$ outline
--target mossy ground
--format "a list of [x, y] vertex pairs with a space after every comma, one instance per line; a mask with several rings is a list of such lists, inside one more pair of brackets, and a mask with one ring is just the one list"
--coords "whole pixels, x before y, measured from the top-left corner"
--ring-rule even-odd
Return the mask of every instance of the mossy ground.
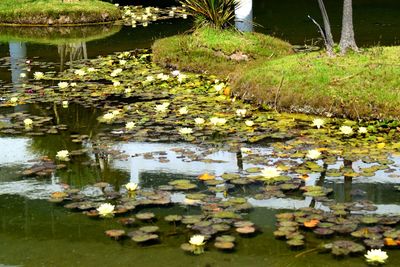
[[71, 24], [83, 24], [105, 22], [117, 20], [120, 16], [119, 9], [112, 4], [96, 0], [81, 0], [76, 2], [72, 2], [57, 0], [2, 0], [0, 3], [0, 24], [23, 24], [48, 25]]
[[[256, 59], [269, 60], [282, 56], [291, 54], [292, 50], [291, 45], [279, 39], [256, 33], [241, 33], [234, 31], [222, 31], [209, 28], [197, 29], [193, 34], [184, 34], [158, 40], [153, 44], [154, 61], [163, 66], [177, 68], [183, 70], [198, 72], [206, 72], [221, 75], [228, 75], [239, 66], [244, 66]], [[243, 54], [248, 57], [248, 61], [243, 60], [231, 59], [232, 55], [240, 58]]]
[[[378, 47], [367, 49], [360, 53], [351, 53], [344, 56], [329, 57], [323, 52], [292, 54], [290, 44], [275, 38], [255, 33], [248, 33], [242, 34], [231, 31], [219, 31], [207, 28], [198, 30], [192, 34], [174, 36], [156, 41], [153, 47], [155, 62], [165, 67], [171, 67], [189, 71], [213, 73], [222, 76], [229, 76], [233, 93], [260, 103], [268, 104], [280, 110], [291, 110], [323, 114], [330, 113], [336, 116], [345, 116], [353, 119], [362, 118], [377, 118], [398, 119], [400, 115], [400, 66], [398, 62], [400, 51], [400, 47]], [[229, 59], [229, 56], [239, 52], [249, 56], [250, 61], [237, 61]]]

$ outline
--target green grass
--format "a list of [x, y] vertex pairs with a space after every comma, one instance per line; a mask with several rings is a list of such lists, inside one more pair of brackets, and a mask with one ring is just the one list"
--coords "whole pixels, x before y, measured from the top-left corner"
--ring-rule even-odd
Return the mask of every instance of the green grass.
[[120, 17], [120, 13], [117, 7], [112, 4], [96, 0], [80, 0], [79, 2], [63, 3], [62, 0], [0, 0], [0, 24], [33, 24], [40, 25], [75, 24], [83, 24], [103, 22], [114, 21]]
[[352, 118], [400, 118], [400, 65], [399, 61], [400, 47], [377, 47], [366, 50], [359, 54], [355, 53], [331, 58], [322, 53], [298, 54], [270, 61], [254, 63], [252, 67], [244, 69], [232, 78], [232, 87], [235, 93], [248, 96], [259, 101], [273, 105], [279, 109], [292, 110], [309, 110], [316, 113], [329, 112], [337, 116], [346, 116]]
[[[187, 34], [179, 35], [157, 40], [152, 47], [154, 56], [154, 61], [163, 66], [168, 67], [173, 67], [182, 70], [197, 72], [204, 72], [221, 75], [229, 75], [239, 66], [244, 66], [257, 59], [269, 60], [293, 53], [291, 45], [279, 39], [256, 33], [241, 33], [231, 30], [218, 30], [210, 28], [200, 28], [192, 34]], [[249, 61], [243, 61], [233, 60], [228, 57], [239, 53], [245, 54], [249, 57]]]

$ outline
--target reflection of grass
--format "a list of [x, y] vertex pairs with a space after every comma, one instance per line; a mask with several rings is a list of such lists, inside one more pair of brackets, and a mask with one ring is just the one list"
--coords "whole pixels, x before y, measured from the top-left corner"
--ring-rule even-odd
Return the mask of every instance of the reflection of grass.
[[232, 60], [228, 57], [234, 54], [240, 55], [242, 53], [250, 57], [250, 59], [262, 59], [267, 60], [281, 56], [291, 54], [291, 45], [281, 40], [269, 36], [256, 33], [240, 33], [228, 30], [222, 31], [209, 28], [204, 28], [195, 31], [192, 35], [179, 35], [159, 40], [157, 40], [153, 46], [154, 60], [164, 66], [174, 66], [181, 69], [198, 72], [208, 71], [214, 74], [229, 74], [236, 66], [245, 66], [247, 62]]
[[114, 5], [97, 0], [82, 0], [75, 2], [67, 3], [67, 1], [63, 2], [59, 0], [0, 0], [0, 23], [11, 24], [39, 24], [43, 25], [70, 24], [78, 24], [113, 21], [119, 19], [120, 15], [119, 9], [114, 6]]
[[0, 42], [6, 42], [13, 41], [37, 43], [56, 45], [91, 41], [108, 37], [119, 32], [122, 26], [86, 26], [82, 27], [8, 27], [0, 27]]

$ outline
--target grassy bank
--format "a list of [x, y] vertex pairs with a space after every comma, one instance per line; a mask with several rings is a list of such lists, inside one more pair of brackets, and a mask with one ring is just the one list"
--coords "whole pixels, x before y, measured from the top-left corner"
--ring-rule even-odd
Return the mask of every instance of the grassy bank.
[[82, 0], [75, 2], [66, 0], [65, 2], [58, 0], [0, 0], [0, 25], [4, 24], [53, 25], [72, 24], [83, 24], [104, 22], [113, 21], [120, 17], [120, 13], [117, 7], [112, 4], [96, 0]]
[[[229, 76], [233, 93], [260, 103], [268, 104], [280, 110], [299, 111], [320, 114], [330, 113], [336, 116], [343, 116], [355, 119], [360, 118], [391, 118], [400, 119], [400, 65], [397, 58], [400, 53], [400, 47], [378, 47], [367, 49], [361, 53], [350, 54], [345, 56], [329, 57], [323, 52], [318, 52], [303, 54], [293, 54], [289, 44], [273, 37], [252, 33], [240, 34], [236, 32], [207, 29], [202, 29], [191, 34], [175, 36], [155, 41], [153, 48], [155, 62], [165, 67], [172, 67], [182, 70], [211, 73], [221, 76]], [[249, 61], [243, 61], [232, 59], [232, 55], [243, 55], [248, 56]]]
[[165, 67], [172, 67], [184, 70], [198, 72], [206, 72], [221, 75], [227, 75], [233, 72], [239, 66], [244, 66], [255, 60], [271, 60], [292, 53], [291, 45], [279, 39], [256, 33], [247, 33], [241, 34], [234, 31], [221, 31], [209, 28], [205, 28], [196, 31], [192, 34], [179, 35], [158, 40], [153, 44], [154, 61]]
[[327, 112], [337, 116], [344, 115], [351, 118], [400, 118], [400, 65], [398, 60], [400, 52], [400, 47], [376, 47], [363, 51], [365, 52], [331, 58], [322, 53], [297, 54], [268, 62], [257, 62], [251, 67], [241, 72], [236, 72], [232, 79], [232, 87], [237, 94], [249, 96], [254, 99], [274, 105], [279, 109], [300, 110], [321, 113]]

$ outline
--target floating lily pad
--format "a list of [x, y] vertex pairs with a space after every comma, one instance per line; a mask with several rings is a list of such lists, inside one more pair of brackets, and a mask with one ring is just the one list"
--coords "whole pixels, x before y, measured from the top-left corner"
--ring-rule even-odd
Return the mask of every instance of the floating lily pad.
[[219, 249], [224, 250], [232, 250], [235, 246], [236, 245], [232, 242], [228, 242], [226, 241], [224, 242], [218, 241], [214, 243], [214, 246]]
[[138, 229], [141, 231], [147, 233], [154, 233], [158, 231], [159, 229], [159, 227], [157, 226], [144, 226]]
[[125, 230], [113, 229], [111, 230], [109, 230], [105, 231], [105, 234], [110, 237], [115, 239], [119, 239], [123, 236], [125, 235]]
[[136, 218], [140, 220], [150, 220], [154, 218], [155, 216], [155, 214], [151, 212], [147, 212], [143, 213], [140, 213], [136, 214]]

